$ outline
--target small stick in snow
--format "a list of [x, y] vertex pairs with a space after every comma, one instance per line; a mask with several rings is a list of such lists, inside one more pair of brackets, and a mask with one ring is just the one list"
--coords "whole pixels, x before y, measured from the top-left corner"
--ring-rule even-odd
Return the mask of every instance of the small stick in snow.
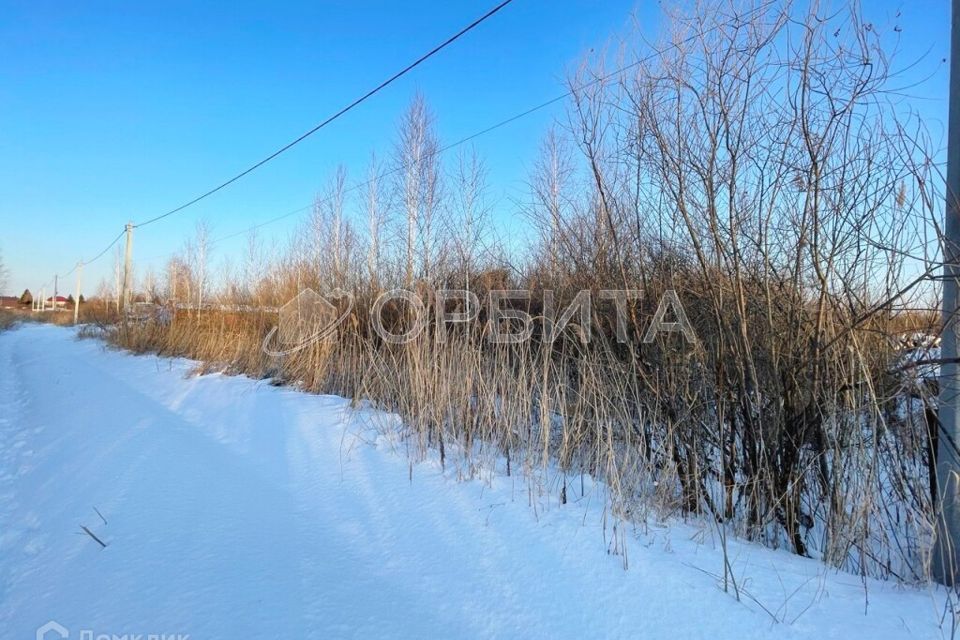
[[103, 521], [104, 525], [108, 525], [107, 521], [100, 511], [98, 510], [96, 506], [92, 506], [94, 510], [101, 519]]
[[94, 540], [101, 545], [102, 548], [106, 548], [108, 545], [101, 540], [85, 526], [81, 525], [81, 529]]

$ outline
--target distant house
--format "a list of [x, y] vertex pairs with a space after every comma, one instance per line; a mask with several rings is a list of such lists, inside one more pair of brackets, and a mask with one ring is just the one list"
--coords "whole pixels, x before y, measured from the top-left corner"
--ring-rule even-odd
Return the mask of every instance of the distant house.
[[19, 299], [15, 296], [0, 296], [0, 308], [17, 308], [21, 305], [19, 303]]
[[[64, 307], [68, 306], [69, 302], [67, 298], [63, 296], [56, 296], [56, 307]], [[52, 308], [54, 304], [54, 297], [49, 297], [46, 301], [47, 308]]]

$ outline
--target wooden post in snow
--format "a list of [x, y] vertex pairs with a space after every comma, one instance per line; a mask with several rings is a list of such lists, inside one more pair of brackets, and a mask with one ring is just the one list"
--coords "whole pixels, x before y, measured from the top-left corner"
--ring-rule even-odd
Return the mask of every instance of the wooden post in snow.
[[131, 283], [132, 273], [133, 230], [134, 224], [128, 222], [126, 226], [126, 239], [124, 263], [123, 278], [122, 303], [124, 312], [126, 312], [130, 303], [132, 281]]

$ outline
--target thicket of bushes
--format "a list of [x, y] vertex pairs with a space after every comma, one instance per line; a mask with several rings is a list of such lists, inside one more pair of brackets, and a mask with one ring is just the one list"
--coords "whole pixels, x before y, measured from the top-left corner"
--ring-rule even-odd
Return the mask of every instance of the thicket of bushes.
[[[428, 106], [418, 97], [400, 122], [394, 159], [372, 163], [361, 189], [347, 189], [345, 171], [338, 172], [295, 241], [282, 252], [267, 252], [254, 236], [241, 268], [211, 284], [208, 234], [204, 228], [145, 293], [160, 300], [278, 307], [304, 288], [353, 290], [357, 302], [338, 338], [278, 359], [264, 354], [260, 344], [277, 319], [275, 313], [180, 310], [171, 323], [128, 323], [115, 337], [126, 348], [194, 357], [215, 366], [366, 400], [403, 415], [414, 454], [432, 446], [468, 473], [477, 459], [506, 460], [508, 473], [528, 473], [532, 486], [569, 495], [584, 472], [604, 479], [615, 516], [640, 523], [649, 515], [705, 515], [727, 530], [864, 574], [922, 580], [928, 573], [933, 508], [930, 473], [930, 385], [904, 364], [901, 333], [932, 333], [936, 315], [914, 309], [936, 306], [929, 276], [935, 263], [941, 182], [923, 126], [900, 100], [889, 57], [896, 26], [865, 23], [855, 9], [827, 15], [797, 15], [770, 4], [751, 10], [723, 4], [692, 18], [671, 15], [654, 57], [638, 36], [623, 37], [616, 49], [584, 61], [569, 78], [572, 95], [565, 120], [547, 134], [529, 180], [529, 200], [515, 205], [538, 238], [522, 251], [504, 248], [492, 229], [484, 163], [475, 151], [442, 157]], [[409, 287], [433, 305], [432, 291], [444, 288], [470, 289], [482, 300], [492, 289], [530, 289], [530, 314], [542, 316], [542, 291], [552, 290], [561, 309], [581, 290], [623, 289], [643, 292], [628, 308], [627, 341], [616, 341], [610, 306], [594, 305], [594, 339], [583, 345], [573, 327], [549, 345], [539, 331], [520, 344], [490, 344], [483, 322], [457, 327], [441, 342], [433, 326], [405, 345], [387, 344], [371, 331], [367, 314], [378, 294], [391, 287]], [[650, 344], [640, 338], [666, 291], [677, 291], [697, 339], [662, 333]], [[541, 472], [554, 464], [563, 472], [558, 484], [549, 484]], [[401, 326], [408, 314], [399, 306], [387, 312]]]

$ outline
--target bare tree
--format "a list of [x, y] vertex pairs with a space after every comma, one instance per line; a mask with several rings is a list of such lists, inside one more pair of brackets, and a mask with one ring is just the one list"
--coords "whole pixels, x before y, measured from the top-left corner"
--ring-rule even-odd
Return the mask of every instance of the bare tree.
[[161, 294], [159, 288], [159, 283], [152, 267], [148, 267], [144, 275], [142, 288], [146, 301], [151, 302], [156, 302], [161, 300]]
[[199, 318], [204, 304], [205, 294], [209, 276], [210, 238], [210, 227], [206, 221], [201, 220], [196, 223], [194, 240], [187, 243], [185, 252], [191, 275], [192, 287], [196, 296], [196, 309], [195, 316]]
[[451, 181], [450, 214], [448, 218], [448, 231], [456, 256], [456, 269], [462, 273], [464, 289], [470, 289], [476, 266], [477, 257], [481, 252], [483, 240], [487, 232], [489, 208], [487, 200], [487, 168], [474, 147], [459, 151]]
[[330, 234], [331, 234], [330, 249], [332, 256], [333, 277], [336, 285], [341, 287], [344, 283], [345, 271], [345, 265], [344, 193], [346, 178], [346, 170], [343, 165], [339, 165], [329, 188], [327, 202], [329, 210]]
[[540, 153], [535, 162], [529, 184], [534, 200], [533, 206], [530, 210], [533, 224], [536, 229], [544, 230], [541, 240], [550, 268], [550, 273], [553, 278], [558, 275], [561, 239], [565, 236], [565, 225], [570, 224], [572, 216], [570, 197], [571, 182], [574, 172], [573, 161], [564, 139], [556, 126], [552, 126], [548, 131], [541, 145]]
[[301, 250], [307, 263], [311, 286], [345, 286], [351, 271], [355, 245], [353, 228], [346, 215], [345, 208], [346, 181], [347, 177], [346, 168], [340, 165], [323, 193], [317, 195], [308, 224], [309, 230], [304, 236], [309, 239], [309, 246]]
[[439, 209], [441, 188], [438, 159], [439, 143], [434, 130], [434, 118], [427, 105], [424, 97], [417, 93], [399, 125], [399, 138], [395, 152], [395, 162], [401, 168], [397, 190], [401, 195], [406, 226], [404, 235], [406, 247], [405, 258], [405, 281], [409, 286], [416, 277], [417, 265], [425, 278], [430, 280], [435, 249], [435, 233], [436, 215]]
[[241, 284], [242, 296], [245, 303], [253, 302], [258, 306], [262, 305], [261, 292], [258, 284], [265, 274], [266, 261], [262, 244], [256, 230], [251, 230], [247, 237], [246, 248], [242, 269]]
[[166, 267], [166, 300], [173, 302], [177, 302], [181, 300], [188, 302], [191, 300], [192, 292], [194, 288], [187, 258], [180, 255], [169, 258]]
[[389, 207], [385, 200], [384, 187], [382, 177], [382, 167], [373, 154], [369, 162], [367, 187], [365, 197], [365, 205], [367, 220], [368, 247], [367, 254], [367, 275], [371, 288], [375, 291], [379, 288], [381, 279], [381, 270], [383, 231], [385, 224], [385, 214]]

